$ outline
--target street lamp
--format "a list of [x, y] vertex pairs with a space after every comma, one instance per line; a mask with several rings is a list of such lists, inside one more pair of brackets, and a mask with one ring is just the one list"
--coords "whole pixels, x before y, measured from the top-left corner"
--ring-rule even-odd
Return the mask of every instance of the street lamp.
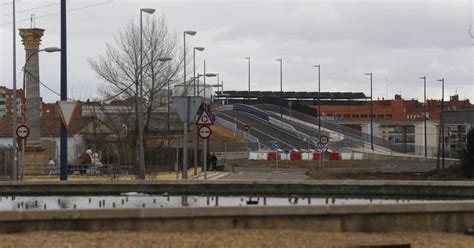
[[[318, 68], [318, 131], [319, 141], [321, 138], [321, 102], [320, 93], [321, 95], [320, 86], [320, 65], [315, 65], [312, 67]], [[321, 170], [322, 166], [321, 164], [323, 158], [319, 160], [319, 167]]]
[[[199, 96], [199, 85], [196, 85], [196, 62], [195, 64], [196, 51], [200, 51], [201, 52], [205, 50], [205, 48], [203, 47], [193, 47], [193, 86], [194, 96]], [[198, 141], [199, 137], [198, 136], [198, 132], [199, 132], [197, 128], [195, 128], [193, 144], [194, 148], [194, 175], [198, 174], [197, 173], [198, 161], [197, 162], [198, 150]]]
[[[194, 47], [193, 50], [193, 78], [194, 92], [194, 96], [199, 96], [199, 85], [197, 89], [196, 88], [196, 72], [195, 57], [196, 51], [200, 51], [201, 52], [205, 50], [205, 48], [203, 47]], [[197, 133], [196, 134], [197, 136]]]
[[[443, 114], [444, 112], [444, 87], [445, 79], [443, 78], [438, 80], [436, 80], [442, 83], [442, 92], [441, 107], [440, 122], [442, 141], [442, 148], [441, 152], [442, 156], [442, 169], [445, 169], [445, 131]], [[439, 159], [440, 161], [439, 152], [439, 148], [438, 151], [438, 156], [437, 165], [437, 169], [439, 169]]]
[[[12, 180], [17, 180], [18, 175], [17, 166], [17, 151], [16, 136], [17, 120], [18, 116], [17, 111], [17, 103], [16, 88], [16, 84], [15, 82], [13, 89], [14, 87], [13, 96], [13, 115], [12, 119], [13, 127], [13, 131], [12, 135], [13, 141], [12, 149], [13, 155], [12, 172], [11, 173]], [[57, 52], [61, 51], [61, 49], [56, 47], [49, 47], [35, 51], [26, 58], [23, 68], [22, 66], [23, 76], [23, 84], [25, 84], [25, 74], [26, 72], [30, 73], [26, 68], [27, 65], [31, 58], [41, 52], [45, 52], [50, 53]], [[35, 80], [38, 80], [36, 77]], [[16, 81], [16, 77], [15, 75], [15, 79]], [[40, 83], [39, 81], [37, 82]]]
[[370, 76], [370, 134], [371, 144], [371, 148], [372, 152], [374, 150], [373, 139], [373, 89], [372, 85], [373, 81], [373, 74], [371, 71], [370, 73], [366, 73], [364, 74]]
[[248, 60], [248, 92], [249, 96], [248, 99], [248, 103], [246, 103], [250, 105], [250, 94], [251, 90], [250, 85], [250, 64], [251, 58], [249, 57], [244, 58], [247, 60]]
[[155, 9], [149, 8], [141, 8], [140, 11], [140, 82], [136, 84], [136, 104], [138, 124], [139, 138], [139, 179], [145, 179], [145, 159], [144, 148], [143, 139], [144, 141], [143, 132], [143, 123], [142, 108], [140, 100], [143, 100], [143, 23], [142, 18], [144, 12], [148, 14], [153, 14], [155, 11]]
[[279, 61], [280, 63], [280, 110], [281, 118], [283, 118], [283, 99], [282, 82], [282, 59], [278, 59], [275, 61]]
[[420, 77], [420, 79], [423, 79], [424, 83], [424, 157], [427, 158], [427, 108], [426, 91], [426, 76], [422, 76], [424, 77]]
[[[195, 31], [184, 31], [183, 34], [183, 44], [184, 42], [183, 49], [184, 49], [183, 56], [183, 71], [184, 69], [183, 76], [184, 76], [183, 83], [186, 84], [186, 35], [194, 36], [197, 32]], [[185, 88], [186, 96], [187, 94], [187, 88]]]
[[[204, 109], [206, 109], [206, 101], [205, 103], [206, 95], [206, 77], [215, 77], [219, 74], [213, 73], [206, 73], [206, 64], [204, 59], [204, 73], [202, 74], [198, 74], [198, 78], [200, 77], [204, 77], [203, 91], [204, 105]], [[207, 177], [207, 139], [205, 139], [204, 142], [204, 163], [203, 167], [204, 173], [204, 179], [208, 178]], [[195, 156], [194, 173], [196, 176], [197, 172], [197, 163], [198, 143], [198, 139], [196, 136], [195, 151], [194, 151]], [[196, 128], [196, 134], [198, 131], [196, 126]], [[198, 94], [199, 96], [199, 91]]]
[[16, 1], [14, 0], [12, 2], [13, 30], [12, 28], [13, 33], [12, 38], [13, 36], [13, 72], [12, 70], [13, 78], [13, 108], [12, 131], [12, 160], [11, 181], [17, 181], [17, 161], [18, 163], [17, 154], [16, 134], [17, 122], [17, 102], [16, 90], [17, 86], [16, 69], [16, 63], [17, 65], [16, 58]]

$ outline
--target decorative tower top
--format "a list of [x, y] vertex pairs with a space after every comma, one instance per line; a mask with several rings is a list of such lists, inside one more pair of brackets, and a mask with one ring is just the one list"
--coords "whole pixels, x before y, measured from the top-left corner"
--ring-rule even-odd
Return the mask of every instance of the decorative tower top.
[[38, 50], [41, 42], [41, 37], [43, 36], [44, 30], [45, 29], [33, 28], [30, 28], [26, 29], [19, 29], [20, 31], [20, 35], [22, 38], [23, 43], [25, 47], [25, 49], [30, 50], [30, 49], [34, 50]]

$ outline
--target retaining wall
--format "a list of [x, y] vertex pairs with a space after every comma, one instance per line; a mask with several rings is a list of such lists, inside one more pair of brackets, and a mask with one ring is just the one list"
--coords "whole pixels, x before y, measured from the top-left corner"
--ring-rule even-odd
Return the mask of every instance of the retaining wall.
[[0, 233], [34, 231], [106, 231], [117, 230], [140, 231], [202, 231], [214, 229], [260, 228], [275, 229], [308, 230], [326, 232], [456, 232], [463, 232], [474, 226], [474, 202], [435, 203], [392, 205], [360, 205], [334, 206], [254, 207], [221, 207], [199, 208], [149, 209], [115, 209], [75, 210], [54, 210], [6, 211], [0, 212]]

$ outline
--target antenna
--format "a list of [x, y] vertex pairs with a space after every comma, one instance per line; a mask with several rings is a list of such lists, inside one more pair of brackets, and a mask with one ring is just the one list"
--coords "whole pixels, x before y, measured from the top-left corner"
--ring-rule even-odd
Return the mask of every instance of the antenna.
[[31, 28], [35, 28], [35, 14], [31, 14], [30, 21]]

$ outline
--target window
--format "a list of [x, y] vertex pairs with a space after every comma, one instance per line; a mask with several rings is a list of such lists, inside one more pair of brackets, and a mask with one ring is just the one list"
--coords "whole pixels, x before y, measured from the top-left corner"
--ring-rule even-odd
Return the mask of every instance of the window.
[[384, 115], [383, 114], [379, 114], [378, 113], [377, 118], [384, 118]]
[[344, 114], [344, 116], [343, 114], [344, 118], [350, 118], [352, 116], [349, 114]]
[[359, 114], [354, 114], [353, 113], [352, 118], [359, 118]]
[[392, 118], [392, 114], [387, 114], [386, 113], [385, 118], [391, 119]]
[[366, 114], [361, 114], [361, 118], [367, 118], [369, 116]]

